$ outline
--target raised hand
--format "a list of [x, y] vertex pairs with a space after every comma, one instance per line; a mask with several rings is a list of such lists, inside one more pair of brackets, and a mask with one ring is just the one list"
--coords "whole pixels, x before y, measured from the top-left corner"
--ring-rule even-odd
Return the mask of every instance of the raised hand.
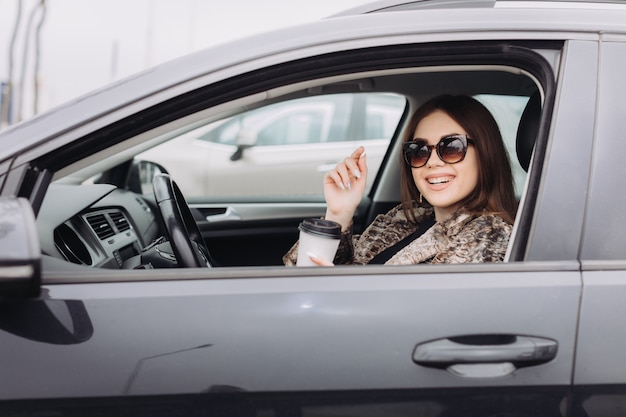
[[349, 156], [342, 161], [333, 169], [327, 172], [324, 178], [324, 193], [327, 205], [326, 219], [335, 221], [341, 224], [343, 229], [347, 228], [351, 221], [355, 211], [362, 199], [365, 189], [367, 177], [367, 171], [365, 151], [364, 147], [360, 146]]

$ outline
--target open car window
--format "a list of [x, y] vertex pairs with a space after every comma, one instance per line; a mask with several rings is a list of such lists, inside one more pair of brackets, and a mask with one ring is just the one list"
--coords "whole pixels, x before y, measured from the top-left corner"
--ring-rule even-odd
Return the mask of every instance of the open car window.
[[[293, 66], [305, 64], [288, 62], [271, 69], [274, 78], [263, 73], [245, 73], [216, 85], [209, 84], [132, 115], [71, 145], [83, 150], [68, 155], [84, 155], [72, 162], [62, 150], [57, 157], [45, 160], [54, 176], [53, 186], [44, 199], [39, 222], [45, 227], [42, 245], [47, 256], [88, 267], [120, 269], [162, 268], [161, 260], [146, 260], [144, 252], [164, 235], [164, 223], [153, 183], [154, 174], [167, 173], [176, 183], [189, 208], [188, 218], [197, 242], [205, 242], [213, 267], [284, 266], [283, 257], [298, 239], [300, 222], [306, 218], [324, 217], [323, 175], [362, 144], [366, 149], [368, 165], [367, 188], [353, 218], [353, 234], [360, 234], [377, 216], [400, 204], [401, 141], [412, 113], [429, 98], [443, 94], [462, 94], [475, 97], [490, 110], [501, 130], [514, 174], [516, 195], [520, 204], [509, 260], [523, 259], [539, 177], [545, 140], [536, 148], [537, 128], [523, 135], [521, 149], [519, 132], [532, 97], [539, 99], [531, 117], [539, 123], [543, 100], [553, 96], [552, 63], [559, 62], [546, 51], [538, 53], [521, 45], [515, 53], [507, 43], [505, 59], [500, 45], [488, 43], [475, 59], [467, 59], [465, 45], [452, 44], [439, 49], [440, 58], [432, 57], [432, 48], [414, 44], [410, 55], [405, 48], [385, 48], [388, 57], [379, 61], [380, 50], [366, 50], [336, 55], [337, 67], [329, 66], [316, 75], [294, 76]], [[347, 70], [342, 63], [348, 58], [359, 59], [352, 65], [367, 64], [369, 71]], [[539, 157], [528, 163], [539, 148]], [[129, 231], [117, 226], [127, 223]], [[416, 59], [412, 67], [405, 60]]]

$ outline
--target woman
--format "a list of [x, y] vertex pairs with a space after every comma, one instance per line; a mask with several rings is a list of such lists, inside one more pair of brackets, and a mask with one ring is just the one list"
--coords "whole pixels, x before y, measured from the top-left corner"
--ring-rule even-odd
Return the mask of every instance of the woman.
[[[403, 142], [401, 188], [402, 203], [387, 213], [377, 217], [361, 236], [352, 236], [352, 219], [365, 190], [367, 171], [364, 148], [360, 147], [324, 176], [324, 192], [327, 204], [326, 218], [342, 225], [342, 238], [334, 260], [334, 264], [363, 264], [382, 263], [389, 264], [501, 262], [504, 258], [517, 207], [510, 164], [497, 124], [488, 110], [472, 97], [443, 95], [432, 99], [420, 107], [412, 116]], [[297, 257], [297, 243], [283, 258], [286, 265], [294, 265]], [[312, 254], [311, 259], [317, 265], [330, 267], [333, 263]]]

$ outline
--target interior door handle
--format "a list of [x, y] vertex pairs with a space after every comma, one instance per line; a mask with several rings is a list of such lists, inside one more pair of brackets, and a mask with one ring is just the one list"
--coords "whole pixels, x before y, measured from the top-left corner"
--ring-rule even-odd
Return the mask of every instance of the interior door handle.
[[241, 220], [241, 217], [233, 207], [228, 207], [224, 213], [220, 214], [206, 216], [206, 221], [211, 223], [227, 221], [237, 221]]
[[551, 361], [555, 358], [558, 350], [558, 343], [551, 339], [541, 337], [501, 334], [487, 334], [483, 335], [460, 336], [441, 339], [418, 344], [413, 352], [413, 361], [422, 366], [446, 369], [455, 374], [468, 377], [490, 377], [506, 375], [521, 367], [537, 365]]

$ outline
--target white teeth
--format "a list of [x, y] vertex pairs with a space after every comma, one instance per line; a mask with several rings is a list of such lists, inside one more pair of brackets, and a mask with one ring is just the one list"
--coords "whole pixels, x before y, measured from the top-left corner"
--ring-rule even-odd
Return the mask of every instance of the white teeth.
[[439, 178], [432, 178], [428, 179], [428, 182], [431, 184], [437, 184], [446, 183], [450, 181], [450, 178], [448, 177], [443, 177]]

